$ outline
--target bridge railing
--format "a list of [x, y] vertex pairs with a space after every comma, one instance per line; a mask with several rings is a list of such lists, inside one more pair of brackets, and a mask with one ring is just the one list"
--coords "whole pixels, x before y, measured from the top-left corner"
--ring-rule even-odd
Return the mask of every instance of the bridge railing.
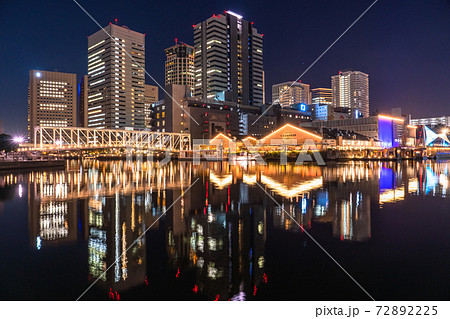
[[35, 149], [79, 149], [102, 148], [132, 148], [154, 150], [161, 150], [182, 151], [191, 149], [191, 139], [190, 134], [131, 130], [105, 129], [84, 128], [74, 127], [55, 127], [37, 126], [34, 131], [34, 143]]

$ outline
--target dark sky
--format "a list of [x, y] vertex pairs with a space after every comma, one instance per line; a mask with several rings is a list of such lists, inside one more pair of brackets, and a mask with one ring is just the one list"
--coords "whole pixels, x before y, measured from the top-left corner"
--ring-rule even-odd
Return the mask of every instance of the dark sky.
[[[365, 16], [352, 27], [314, 67], [303, 76], [302, 81], [314, 87], [330, 87], [330, 77], [342, 69], [354, 69], [368, 73], [370, 81], [370, 110], [390, 111], [392, 107], [401, 107], [404, 113], [411, 113], [413, 117], [450, 115], [450, 0], [379, 0]], [[375, 0], [358, 0], [234, 1], [175, 1], [171, 0], [107, 1], [78, 1], [103, 27], [117, 19], [119, 24], [146, 34], [146, 70], [160, 83], [164, 83], [164, 48], [171, 46], [176, 38], [189, 44], [193, 43], [193, 25], [213, 15], [229, 10], [242, 14], [246, 20], [252, 21], [259, 32], [264, 34], [264, 67], [266, 75], [266, 96], [271, 99], [270, 88], [272, 84], [295, 79]], [[71, 0], [28, 0], [12, 1], [0, 0], [0, 19], [2, 27], [0, 33], [0, 118], [6, 130], [11, 133], [26, 132], [28, 73], [30, 69], [55, 70], [77, 73], [79, 77], [87, 71], [87, 36], [97, 31], [99, 27]], [[149, 84], [154, 84], [149, 78], [145, 80]]]

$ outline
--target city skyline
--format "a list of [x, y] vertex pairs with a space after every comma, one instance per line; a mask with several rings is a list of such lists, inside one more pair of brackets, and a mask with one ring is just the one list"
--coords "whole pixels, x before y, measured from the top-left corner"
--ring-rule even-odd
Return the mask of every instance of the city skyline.
[[[371, 0], [229, 1], [219, 5], [201, 0], [188, 2], [136, 0], [132, 1], [0, 1], [0, 18], [6, 27], [1, 35], [0, 90], [0, 250], [3, 256], [0, 298], [7, 306], [5, 312], [29, 317], [53, 301], [141, 301], [156, 307], [156, 312], [186, 318], [186, 307], [170, 305], [209, 306], [213, 315], [238, 317], [248, 313], [256, 317], [275, 318], [282, 310], [307, 318], [405, 316], [450, 317], [449, 295], [450, 237], [450, 89], [450, 0], [395, 1]], [[97, 307], [97, 303], [72, 310], [73, 315], [135, 315], [129, 305]], [[211, 301], [260, 301], [240, 307]], [[21, 311], [12, 301], [34, 304]], [[52, 318], [63, 312], [42, 310]]]
[[[367, 29], [378, 15], [382, 14], [386, 4], [378, 3], [364, 18], [323, 57], [321, 61], [303, 77], [302, 81], [311, 84], [311, 88], [330, 86], [330, 77], [342, 69], [350, 68], [368, 73], [371, 78], [371, 111], [387, 110], [393, 107], [401, 107], [415, 117], [429, 117], [445, 115], [447, 98], [440, 93], [448, 94], [445, 89], [445, 81], [439, 81], [443, 74], [448, 64], [444, 59], [449, 43], [445, 39], [430, 50], [429, 46], [417, 47], [406, 60], [395, 56], [395, 52], [399, 53], [404, 48], [400, 45], [382, 46], [385, 42], [393, 44], [392, 33], [402, 31], [391, 27], [388, 22], [392, 15], [383, 18], [384, 24], [377, 23], [378, 31], [385, 31], [386, 38], [380, 38], [380, 34]], [[46, 36], [42, 30], [36, 38], [42, 46], [36, 46], [32, 56], [25, 56], [20, 62], [11, 57], [12, 61], [7, 68], [15, 67], [16, 71], [10, 71], [11, 76], [2, 88], [0, 114], [6, 131], [26, 133], [26, 99], [27, 75], [30, 69], [47, 70], [51, 71], [56, 68], [62, 72], [76, 73], [79, 79], [86, 73], [87, 65], [86, 56], [87, 42], [85, 37], [99, 29], [82, 11], [72, 10], [71, 14], [78, 19], [76, 27], [61, 34], [55, 31], [56, 39]], [[266, 95], [273, 84], [296, 78], [370, 3], [361, 3], [351, 7], [352, 0], [339, 5], [341, 17], [335, 26], [322, 23], [319, 29], [305, 14], [305, 24], [313, 30], [312, 34], [322, 39], [317, 45], [307, 44], [308, 50], [302, 50], [299, 59], [295, 43], [291, 46], [292, 50], [283, 50], [283, 62], [274, 58], [275, 50], [288, 44], [285, 36], [276, 36], [278, 26], [274, 23], [267, 23], [265, 16], [269, 10], [261, 9], [255, 6], [228, 5], [221, 9], [230, 9], [241, 14], [249, 21], [255, 21], [259, 32], [265, 34], [264, 43], [264, 69], [266, 77]], [[182, 39], [188, 44], [193, 44], [193, 36], [192, 25], [222, 11], [215, 7], [213, 12], [207, 13], [205, 8], [200, 8], [193, 13], [186, 13], [182, 23], [172, 25], [163, 33], [148, 20], [142, 21], [135, 9], [117, 6], [114, 15], [89, 5], [85, 8], [104, 26], [118, 17], [118, 25], [126, 24], [132, 29], [146, 34], [146, 56], [157, 56], [157, 59], [147, 57], [147, 70], [160, 84], [164, 83], [164, 49], [171, 45], [176, 37]], [[445, 1], [432, 1], [427, 4], [438, 16], [433, 17], [435, 21], [430, 21], [424, 16], [419, 17], [430, 27], [434, 28], [450, 22], [439, 19], [444, 17], [449, 8]], [[425, 78], [431, 79], [422, 91], [414, 90], [415, 86], [408, 86], [412, 80], [409, 74], [412, 70]], [[422, 31], [413, 35], [405, 32], [407, 47], [420, 39], [426, 44], [425, 38], [430, 32]], [[332, 8], [336, 9], [337, 4], [327, 3], [327, 7], [321, 6], [321, 14], [327, 15]], [[418, 59], [425, 54], [434, 55], [424, 63], [418, 63]], [[51, 5], [44, 2], [36, 12], [42, 12], [45, 8], [52, 9]], [[2, 13], [19, 9], [10, 3]], [[391, 3], [389, 14], [393, 14], [400, 8]], [[47, 38], [53, 40], [54, 50], [48, 48]], [[74, 42], [67, 45], [63, 39], [64, 34]], [[425, 102], [433, 104], [435, 109], [423, 108]], [[406, 23], [413, 31], [412, 21], [404, 17]], [[390, 55], [394, 56], [393, 60], [377, 61]], [[354, 53], [345, 58], [345, 47]], [[443, 67], [424, 67], [441, 62]], [[52, 20], [49, 24], [62, 22], [59, 17]], [[25, 46], [34, 45], [36, 40], [30, 40]], [[156, 84], [146, 77], [146, 84]], [[138, 15], [134, 20], [130, 16], [133, 12]], [[291, 36], [295, 36], [298, 31], [294, 28]], [[317, 9], [313, 4], [307, 11]], [[396, 73], [405, 76], [401, 77], [391, 76]], [[355, 45], [359, 45], [361, 51], [355, 50]], [[286, 63], [292, 63], [294, 58], [296, 62], [287, 67]], [[375, 39], [381, 43], [374, 47]], [[415, 60], [417, 64], [412, 65], [410, 60]], [[163, 15], [168, 10], [160, 10]], [[306, 60], [299, 65], [298, 60]], [[276, 22], [274, 14], [271, 20]], [[433, 32], [435, 38], [440, 35]], [[11, 109], [17, 110], [12, 114]]]

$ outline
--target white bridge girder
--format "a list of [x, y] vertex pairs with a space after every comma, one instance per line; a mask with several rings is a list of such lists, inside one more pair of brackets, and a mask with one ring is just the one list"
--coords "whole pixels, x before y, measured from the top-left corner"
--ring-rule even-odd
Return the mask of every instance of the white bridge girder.
[[56, 127], [37, 126], [34, 131], [34, 145], [36, 150], [53, 149], [84, 149], [107, 148], [129, 148], [147, 150], [158, 150], [181, 151], [191, 149], [191, 139], [190, 134], [128, 130], [69, 127], [64, 128]]

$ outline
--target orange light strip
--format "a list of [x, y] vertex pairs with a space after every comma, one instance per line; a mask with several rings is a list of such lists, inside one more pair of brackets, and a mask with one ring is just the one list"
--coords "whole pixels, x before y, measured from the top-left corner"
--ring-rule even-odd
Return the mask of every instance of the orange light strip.
[[244, 137], [243, 141], [249, 139], [251, 139], [257, 141], [259, 140], [251, 136], [249, 136], [245, 138]]
[[399, 121], [404, 122], [404, 119], [392, 117], [391, 116], [379, 115], [377, 116], [380, 118], [389, 119], [395, 121]]
[[277, 130], [271, 133], [265, 137], [260, 140], [264, 141], [274, 134], [287, 127], [290, 127], [299, 131], [303, 133], [305, 133], [315, 137], [322, 140], [323, 138], [319, 136], [302, 129], [301, 129], [290, 124], [287, 124]]
[[232, 140], [231, 138], [227, 136], [222, 133], [220, 133], [214, 137], [210, 142], [210, 143], [213, 142], [213, 141], [221, 136], [222, 136], [229, 140], [229, 141], [233, 141]]
[[407, 128], [410, 128], [417, 129], [418, 127], [414, 125], [407, 125]]

